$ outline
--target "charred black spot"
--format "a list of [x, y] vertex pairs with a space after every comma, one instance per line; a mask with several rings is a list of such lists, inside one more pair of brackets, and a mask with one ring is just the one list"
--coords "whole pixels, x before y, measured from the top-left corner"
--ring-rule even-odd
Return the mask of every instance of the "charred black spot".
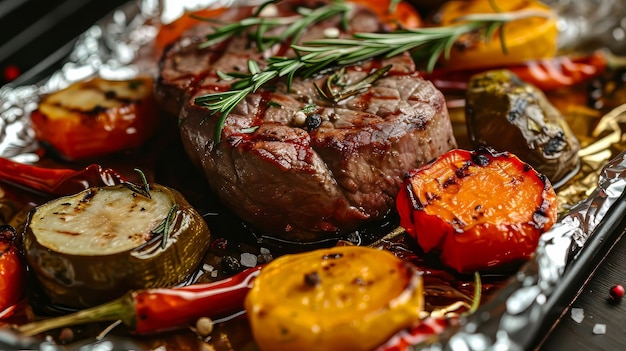
[[482, 209], [482, 205], [478, 204], [480, 205], [476, 205], [474, 208], [475, 211], [480, 211]]
[[489, 165], [491, 160], [490, 159], [487, 155], [481, 154], [473, 154], [472, 156], [472, 160], [474, 163], [475, 164], [482, 167], [485, 167]]
[[469, 162], [465, 162], [463, 166], [455, 171], [455, 175], [456, 177], [461, 179], [466, 177], [470, 175], [469, 170], [470, 165], [471, 167], [471, 163]]
[[96, 195], [96, 191], [90, 190], [88, 191], [87, 191], [80, 201], [80, 202], [84, 203], [87, 202]]
[[106, 111], [106, 108], [102, 106], [98, 105], [96, 105], [89, 113], [90, 116], [96, 116]]
[[315, 287], [321, 284], [321, 278], [318, 272], [309, 272], [311, 273], [306, 273], [304, 276], [304, 281], [305, 285], [312, 287]]
[[321, 268], [325, 271], [328, 271], [332, 268], [336, 266], [334, 263], [329, 263], [331, 264], [325, 265]]
[[442, 198], [438, 195], [439, 194], [428, 192], [425, 193], [426, 198], [429, 203], [433, 201], [434, 200], [438, 200]]
[[527, 107], [530, 101], [527, 97], [522, 95], [522, 97], [510, 100], [510, 108], [506, 118], [509, 122], [513, 123], [516, 119], [520, 117]]
[[311, 131], [316, 129], [320, 127], [322, 120], [321, 116], [318, 114], [312, 114], [308, 116], [307, 115], [305, 122], [308, 131]]
[[448, 177], [450, 178], [446, 179], [442, 185], [444, 189], [452, 185], [454, 185], [458, 184], [456, 179], [453, 177]]
[[69, 206], [72, 204], [68, 202], [64, 202], [66, 203], [63, 203], [60, 205], [65, 206]]
[[115, 99], [117, 96], [116, 92], [112, 90], [108, 90], [104, 92], [104, 94], [105, 98], [109, 100]]
[[526, 172], [530, 172], [528, 171], [532, 170], [532, 168], [529, 164], [525, 163], [524, 163], [523, 167], [523, 171]]
[[567, 139], [566, 141], [564, 133], [561, 129], [555, 136], [551, 137], [544, 147], [544, 154], [551, 156], [561, 153], [567, 144]]

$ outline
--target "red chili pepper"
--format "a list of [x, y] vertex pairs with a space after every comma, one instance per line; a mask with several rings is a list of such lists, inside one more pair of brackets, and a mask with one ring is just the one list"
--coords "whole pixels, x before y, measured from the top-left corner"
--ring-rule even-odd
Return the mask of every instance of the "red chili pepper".
[[93, 186], [114, 185], [123, 181], [123, 177], [118, 173], [111, 169], [103, 169], [101, 166], [94, 164], [88, 166], [82, 170], [44, 168], [27, 164], [23, 164], [4, 158], [0, 158], [0, 180], [6, 183], [33, 190], [55, 195], [65, 195], [78, 192]]
[[213, 319], [226, 317], [242, 311], [245, 297], [252, 286], [252, 282], [258, 275], [263, 266], [258, 266], [246, 270], [231, 277], [213, 283], [197, 284], [175, 288], [160, 288], [131, 291], [124, 296], [111, 302], [64, 316], [34, 322], [20, 326], [16, 329], [27, 335], [34, 335], [52, 329], [85, 323], [120, 320], [135, 334], [148, 334], [182, 328], [194, 324], [200, 317], [208, 317]]
[[[23, 295], [26, 277], [26, 272], [17, 248], [14, 243], [17, 237], [15, 229], [9, 225], [2, 225], [0, 228], [0, 313], [16, 304], [22, 299]], [[9, 315], [6, 313], [1, 313], [3, 318]]]
[[[531, 84], [544, 91], [553, 90], [566, 87], [570, 87], [598, 76], [609, 67], [607, 54], [603, 51], [596, 51], [590, 55], [577, 57], [561, 56], [547, 59], [531, 60], [522, 65], [516, 65], [501, 67], [493, 67], [489, 69], [507, 69], [511, 71], [524, 81]], [[445, 92], [463, 91], [467, 88], [467, 84], [472, 76], [488, 69], [481, 69], [440, 69], [430, 73], [423, 74], [426, 79], [431, 80], [436, 87]]]
[[437, 318], [433, 317], [427, 317], [412, 327], [407, 329], [404, 329], [397, 333], [384, 344], [378, 347], [375, 351], [404, 351], [409, 350], [409, 347], [417, 345], [425, 341], [431, 337], [439, 334], [447, 328], [457, 322], [458, 322], [458, 318], [444, 317]]
[[173, 329], [192, 324], [198, 319], [202, 317], [219, 318], [234, 314], [243, 310], [243, 302], [252, 285], [252, 281], [258, 276], [262, 266], [258, 266], [246, 270], [232, 277], [213, 283], [191, 285], [175, 289], [150, 289], [132, 293], [134, 302], [135, 312], [134, 333], [142, 334]]

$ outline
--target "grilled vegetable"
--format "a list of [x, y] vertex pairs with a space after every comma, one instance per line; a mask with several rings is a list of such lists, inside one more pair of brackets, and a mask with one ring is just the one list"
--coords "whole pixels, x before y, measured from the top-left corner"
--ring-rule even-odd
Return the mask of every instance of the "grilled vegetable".
[[244, 298], [250, 289], [253, 281], [258, 275], [262, 265], [246, 270], [231, 277], [211, 283], [197, 284], [175, 288], [159, 288], [131, 291], [120, 298], [95, 307], [67, 315], [34, 322], [22, 325], [17, 328], [20, 332], [26, 335], [34, 335], [53, 329], [87, 323], [120, 320], [135, 334], [148, 334], [189, 327], [202, 317], [219, 318], [232, 315], [242, 311]]
[[24, 236], [24, 244], [27, 260], [53, 303], [66, 306], [80, 308], [96, 305], [120, 296], [130, 290], [154, 287], [165, 287], [178, 284], [194, 271], [202, 261], [210, 240], [209, 230], [205, 221], [176, 190], [156, 184], [146, 189], [124, 185], [90, 188], [74, 195], [62, 197], [37, 207], [29, 215]]
[[[512, 72], [525, 82], [531, 84], [541, 90], [546, 91], [564, 88], [590, 81], [611, 68], [608, 60], [612, 60], [605, 51], [596, 51], [588, 55], [578, 56], [571, 56], [567, 55], [550, 58], [528, 60], [520, 64], [494, 67], [490, 69], [506, 69]], [[432, 81], [435, 86], [444, 92], [465, 92], [469, 82], [473, 76], [484, 72], [491, 68], [473, 68], [465, 69], [441, 68], [429, 73], [423, 72], [424, 78]]]
[[32, 126], [38, 140], [43, 144], [49, 146], [63, 158], [69, 160], [84, 160], [107, 155], [129, 149], [138, 148], [152, 136], [158, 125], [158, 111], [152, 95], [152, 78], [138, 78], [128, 81], [113, 81], [95, 78], [91, 80], [78, 82], [62, 90], [43, 97], [38, 107], [31, 115]]
[[501, 265], [517, 263], [528, 258], [536, 249], [539, 237], [555, 223], [557, 215], [556, 195], [549, 180], [512, 154], [504, 152], [498, 153], [490, 149], [483, 148], [473, 152], [459, 149], [450, 151], [428, 164], [409, 172], [397, 197], [397, 208], [400, 215], [400, 223], [426, 253], [433, 251], [439, 253], [441, 262], [459, 272], [463, 273], [497, 268]]
[[[546, 5], [538, 1], [528, 0], [508, 0], [506, 1], [449, 1], [444, 4], [436, 17], [440, 18], [440, 25], [451, 25], [463, 20], [463, 16], [498, 12], [527, 11], [536, 13], [542, 16], [536, 16], [508, 23], [503, 27], [503, 33], [497, 30], [492, 41], [477, 40], [472, 34], [460, 37], [451, 50], [449, 60], [441, 60], [441, 65], [458, 69], [463, 68], [489, 67], [524, 63], [527, 60], [553, 57], [557, 51], [557, 41], [558, 35], [556, 14]], [[504, 51], [498, 36], [503, 36], [506, 40]]]
[[466, 96], [466, 120], [469, 138], [475, 147], [486, 146], [499, 150], [507, 150], [531, 165], [539, 172], [547, 176], [556, 187], [576, 172], [579, 161], [578, 152], [580, 148], [579, 142], [569, 127], [563, 115], [549, 102], [544, 93], [535, 87], [522, 81], [514, 74], [507, 70], [493, 70], [476, 75], [470, 80]]
[[271, 262], [261, 271], [246, 298], [245, 303], [255, 341], [261, 350], [328, 350], [372, 350], [396, 332], [418, 320], [424, 304], [421, 276], [414, 267], [387, 251], [357, 246], [340, 246], [329, 249], [321, 249], [299, 254], [285, 255]]
[[30, 191], [39, 192], [61, 196], [81, 191], [89, 187], [118, 184], [123, 181], [123, 176], [113, 169], [107, 168], [103, 168], [99, 165], [95, 164], [90, 165], [81, 170], [66, 169], [60, 168], [47, 168], [24, 164], [0, 157], [0, 182], [3, 182], [24, 188]]
[[23, 297], [24, 288], [26, 281], [26, 271], [18, 250], [14, 243], [17, 236], [14, 228], [8, 225], [2, 225], [0, 228], [0, 315], [6, 309], [18, 303]]

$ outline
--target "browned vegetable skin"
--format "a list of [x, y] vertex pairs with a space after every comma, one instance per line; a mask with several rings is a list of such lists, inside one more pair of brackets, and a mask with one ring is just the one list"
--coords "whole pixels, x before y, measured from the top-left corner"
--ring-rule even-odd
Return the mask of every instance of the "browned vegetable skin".
[[[203, 259], [210, 240], [210, 234], [206, 222], [178, 191], [168, 187], [152, 184], [150, 188], [150, 198], [139, 194], [122, 185], [91, 188], [77, 194], [59, 198], [35, 208], [29, 216], [23, 238], [24, 246], [28, 262], [52, 302], [60, 305], [78, 308], [93, 306], [121, 296], [130, 290], [157, 287], [167, 287], [180, 283], [196, 269]], [[165, 236], [163, 227], [169, 227]]]
[[358, 246], [339, 246], [329, 249], [321, 249], [303, 253], [283, 256], [269, 263], [255, 280], [245, 302], [255, 341], [262, 351], [297, 350], [301, 351], [314, 350], [336, 351], [343, 350], [373, 350], [398, 331], [417, 322], [424, 306], [422, 275], [409, 263], [398, 258], [388, 251]]
[[578, 152], [580, 148], [579, 142], [568, 125], [564, 117], [548, 100], [544, 93], [535, 87], [522, 81], [514, 74], [507, 70], [492, 70], [473, 76], [469, 83], [466, 95], [466, 118], [469, 137], [475, 148], [482, 146], [488, 146], [500, 151], [510, 152], [529, 164], [539, 172], [547, 176], [556, 188], [575, 173], [579, 164]]
[[397, 197], [397, 206], [400, 217], [400, 224], [425, 252], [438, 252], [442, 263], [462, 273], [497, 269], [501, 270], [506, 265], [525, 261], [535, 252], [540, 235], [549, 229], [557, 220], [557, 209], [556, 194], [548, 179], [515, 156], [506, 152], [497, 153], [487, 147], [474, 151], [457, 149], [449, 151], [432, 162], [408, 173], [402, 190]]

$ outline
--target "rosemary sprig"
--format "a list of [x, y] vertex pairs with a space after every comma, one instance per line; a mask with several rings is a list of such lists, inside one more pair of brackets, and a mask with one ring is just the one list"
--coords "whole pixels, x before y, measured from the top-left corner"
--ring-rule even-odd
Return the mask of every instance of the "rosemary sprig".
[[[387, 73], [391, 69], [392, 65], [388, 65], [381, 68], [368, 75], [360, 81], [347, 86], [343, 82], [344, 69], [342, 69], [337, 73], [335, 73], [328, 77], [324, 86], [320, 88], [316, 83], [314, 85], [319, 95], [329, 101], [335, 103], [357, 94], [370, 87], [372, 83]], [[334, 92], [333, 85], [344, 87], [340, 91]]]
[[261, 70], [256, 63], [248, 65], [252, 68], [249, 73], [234, 73], [222, 76], [236, 80], [229, 91], [204, 95], [196, 98], [195, 103], [200, 106], [205, 106], [211, 113], [220, 115], [215, 134], [215, 142], [220, 143], [221, 133], [226, 117], [247, 95], [253, 93], [263, 85], [277, 78], [286, 77], [288, 88], [296, 75], [306, 78], [333, 68], [355, 64], [377, 57], [392, 57], [406, 51], [410, 52], [415, 60], [419, 62], [426, 61], [426, 70], [431, 71], [442, 55], [447, 59], [454, 44], [461, 36], [470, 33], [478, 33], [482, 40], [489, 41], [495, 32], [506, 23], [517, 20], [532, 17], [545, 17], [550, 15], [542, 11], [524, 11], [469, 15], [459, 19], [462, 23], [448, 26], [407, 29], [386, 33], [357, 33], [351, 38], [332, 38], [315, 40], [299, 45], [291, 45], [298, 55], [294, 57], [273, 57], [269, 59], [267, 67]]
[[142, 180], [142, 182], [141, 186], [139, 186], [133, 183], [124, 181], [122, 185], [130, 190], [134, 193], [141, 195], [149, 199], [151, 199], [150, 191], [150, 187], [146, 177], [144, 173], [140, 169], [136, 168], [135, 167], [134, 171], [138, 172]]
[[166, 246], [167, 242], [169, 238], [169, 234], [171, 226], [171, 224], [175, 217], [176, 212], [178, 209], [178, 204], [174, 204], [170, 209], [166, 217], [153, 231], [153, 233], [158, 235], [162, 235], [161, 246], [163, 250]]
[[[252, 39], [257, 44], [259, 52], [268, 47], [289, 39], [293, 42], [297, 42], [304, 32], [310, 25], [338, 15], [342, 15], [342, 23], [347, 23], [345, 17], [352, 6], [341, 2], [336, 2], [314, 9], [310, 9], [302, 7], [298, 9], [299, 15], [284, 17], [260, 17], [259, 12], [252, 17], [247, 18], [235, 23], [226, 24], [220, 27], [215, 28], [214, 32], [205, 36], [206, 40], [199, 46], [202, 48], [208, 47], [222, 42], [236, 35], [239, 35], [252, 28], [257, 28], [251, 33]], [[279, 36], [266, 36], [266, 31], [281, 26], [287, 26], [285, 30]]]

